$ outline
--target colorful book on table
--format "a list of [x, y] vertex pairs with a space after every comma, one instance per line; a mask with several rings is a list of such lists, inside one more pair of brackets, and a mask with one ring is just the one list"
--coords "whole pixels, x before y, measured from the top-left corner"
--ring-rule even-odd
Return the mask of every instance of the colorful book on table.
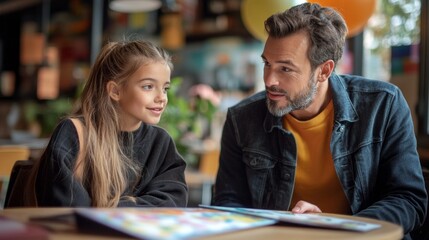
[[198, 205], [203, 208], [204, 208], [237, 213], [258, 217], [275, 220], [280, 222], [298, 225], [313, 227], [326, 228], [344, 230], [361, 232], [365, 232], [373, 230], [381, 227], [381, 225], [367, 222], [338, 217], [316, 214], [295, 214], [288, 211], [273, 210], [257, 209], [248, 208], [232, 207], [210, 206], [204, 205]]
[[277, 223], [277, 220], [257, 217], [246, 215], [239, 213], [200, 208], [119, 208], [105, 209], [89, 208], [87, 209], [76, 209], [75, 212], [77, 226], [79, 230], [87, 232], [94, 232], [107, 234], [120, 233], [139, 239], [163, 240], [180, 239], [186, 239], [223, 233], [270, 225]]

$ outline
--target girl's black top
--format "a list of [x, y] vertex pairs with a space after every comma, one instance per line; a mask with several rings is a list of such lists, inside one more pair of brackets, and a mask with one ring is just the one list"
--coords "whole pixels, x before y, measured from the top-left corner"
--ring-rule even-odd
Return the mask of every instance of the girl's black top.
[[[159, 127], [142, 123], [139, 129], [131, 133], [133, 141], [132, 152], [129, 145], [124, 151], [132, 154], [132, 158], [141, 168], [141, 174], [138, 179], [130, 178], [128, 187], [122, 196], [136, 196], [137, 202], [122, 197], [117, 207], [187, 207], [188, 191], [184, 175], [186, 163], [177, 151], [174, 142], [168, 133]], [[72, 175], [79, 148], [79, 140], [75, 126], [70, 119], [65, 119], [58, 124], [51, 137], [49, 143], [42, 156], [36, 180], [36, 195], [39, 206], [74, 207], [92, 207], [91, 198], [88, 189]]]

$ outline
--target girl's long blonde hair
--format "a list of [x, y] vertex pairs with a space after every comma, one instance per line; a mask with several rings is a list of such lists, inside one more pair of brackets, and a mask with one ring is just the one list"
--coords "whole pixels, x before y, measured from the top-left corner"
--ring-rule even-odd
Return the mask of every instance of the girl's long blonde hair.
[[[75, 109], [71, 116], [83, 119], [83, 144], [84, 148], [80, 152], [82, 161], [76, 161], [74, 169], [74, 176], [81, 181], [83, 185], [88, 191], [92, 200], [92, 207], [116, 207], [121, 196], [129, 185], [129, 179], [140, 179], [139, 175], [141, 168], [138, 164], [127, 156], [132, 156], [132, 134], [124, 134], [120, 129], [119, 114], [117, 102], [111, 99], [107, 90], [107, 83], [112, 80], [119, 86], [125, 86], [129, 78], [140, 66], [154, 62], [164, 62], [172, 68], [171, 59], [167, 52], [149, 42], [136, 40], [137, 41], [112, 42], [105, 45], [96, 59]], [[124, 196], [130, 199], [135, 199], [131, 196]]]

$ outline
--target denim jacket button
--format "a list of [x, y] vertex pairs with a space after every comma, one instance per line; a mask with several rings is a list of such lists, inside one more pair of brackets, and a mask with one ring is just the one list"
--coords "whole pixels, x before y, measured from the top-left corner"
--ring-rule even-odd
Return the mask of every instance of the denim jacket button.
[[284, 174], [283, 177], [285, 180], [289, 180], [290, 178], [290, 174]]
[[257, 163], [258, 162], [254, 159], [253, 158], [250, 162], [250, 165], [255, 166]]
[[337, 132], [344, 132], [345, 128], [345, 127], [346, 126], [342, 125], [337, 128]]

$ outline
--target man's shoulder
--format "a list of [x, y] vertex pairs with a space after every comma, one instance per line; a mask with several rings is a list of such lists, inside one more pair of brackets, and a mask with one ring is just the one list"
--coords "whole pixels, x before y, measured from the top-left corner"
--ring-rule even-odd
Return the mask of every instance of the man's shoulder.
[[344, 84], [344, 87], [349, 91], [372, 92], [386, 92], [391, 94], [395, 94], [398, 90], [398, 87], [395, 85], [386, 81], [378, 80], [355, 75], [336, 75], [337, 79], [338, 80]]

